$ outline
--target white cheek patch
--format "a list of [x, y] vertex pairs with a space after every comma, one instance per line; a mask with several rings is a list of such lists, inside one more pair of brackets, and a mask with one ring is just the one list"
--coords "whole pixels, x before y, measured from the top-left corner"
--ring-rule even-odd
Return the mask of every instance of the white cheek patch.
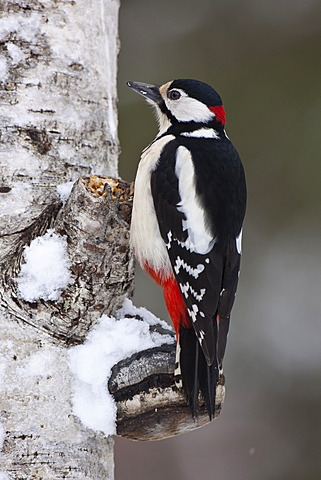
[[186, 218], [182, 223], [183, 231], [187, 230], [188, 236], [186, 244], [190, 250], [200, 254], [206, 254], [214, 247], [215, 239], [206, 226], [204, 211], [198, 200], [195, 187], [195, 173], [190, 151], [182, 145], [177, 150], [175, 170], [178, 180], [179, 193], [181, 200], [177, 206], [178, 210], [184, 214]]
[[166, 97], [164, 100], [167, 107], [173, 115], [178, 121], [185, 122], [193, 121], [197, 122], [206, 123], [211, 120], [215, 119], [215, 114], [209, 110], [209, 108], [203, 103], [199, 101], [194, 98], [188, 96], [183, 90], [179, 89], [174, 89], [181, 93], [181, 97], [177, 100], [172, 100]]

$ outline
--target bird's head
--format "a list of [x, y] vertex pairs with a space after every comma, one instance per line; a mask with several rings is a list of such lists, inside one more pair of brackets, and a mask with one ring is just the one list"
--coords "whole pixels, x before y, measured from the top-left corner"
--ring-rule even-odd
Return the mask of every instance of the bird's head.
[[207, 125], [215, 123], [222, 126], [225, 126], [225, 113], [220, 96], [212, 87], [205, 83], [200, 81], [188, 79], [177, 79], [164, 84], [161, 86], [136, 82], [127, 82], [127, 85], [138, 93], [145, 97], [146, 100], [155, 107], [160, 125], [160, 130], [165, 130], [171, 125], [178, 123], [194, 123]]

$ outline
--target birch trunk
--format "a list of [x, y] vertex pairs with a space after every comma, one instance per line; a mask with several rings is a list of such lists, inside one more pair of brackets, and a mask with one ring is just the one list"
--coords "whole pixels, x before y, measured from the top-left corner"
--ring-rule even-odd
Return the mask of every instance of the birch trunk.
[[[54, 316], [49, 327], [45, 329], [43, 316], [34, 314], [40, 305], [30, 305], [24, 310], [14, 296], [14, 285], [8, 273], [14, 274], [14, 267], [5, 270], [6, 261], [9, 257], [17, 263], [21, 256], [21, 241], [26, 235], [30, 239], [49, 226], [58, 209], [56, 185], [93, 173], [117, 176], [117, 157], [119, 149], [117, 135], [116, 98], [116, 63], [118, 47], [118, 0], [46, 0], [42, 1], [2, 0], [0, 10], [0, 251], [2, 269], [0, 324], [0, 443], [2, 447], [0, 479], [60, 479], [65, 478], [90, 479], [113, 479], [113, 440], [84, 428], [72, 414], [71, 407], [72, 388], [66, 348], [66, 336], [55, 334]], [[64, 327], [72, 343], [71, 324]]]
[[[132, 200], [132, 187], [125, 182], [105, 177], [116, 177], [118, 151], [116, 104], [116, 66], [118, 46], [117, 20], [119, 0], [49, 0], [39, 1], [2, 0], [0, 14], [0, 338], [0, 480], [59, 479], [113, 480], [113, 440], [84, 426], [73, 414], [71, 402], [73, 391], [67, 347], [84, 341], [91, 327], [103, 313], [112, 314], [133, 291], [133, 261], [129, 246], [129, 228]], [[175, 347], [173, 343], [167, 348], [159, 347], [140, 352], [114, 366], [109, 386], [117, 404], [117, 433], [132, 439], [155, 440], [187, 432], [209, 422], [204, 404], [200, 406], [198, 419], [192, 418], [182, 391], [176, 390], [173, 377]], [[65, 289], [57, 302], [43, 299], [28, 302], [19, 296], [15, 279], [20, 271], [24, 247], [49, 228], [66, 236], [73, 281]], [[56, 186], [67, 181], [76, 182], [67, 203], [63, 205], [57, 194]], [[215, 416], [219, 415], [224, 398], [224, 379], [222, 375], [217, 391]], [[105, 192], [103, 186], [107, 182], [112, 187]], [[161, 328], [158, 333], [167, 336], [168, 332]]]

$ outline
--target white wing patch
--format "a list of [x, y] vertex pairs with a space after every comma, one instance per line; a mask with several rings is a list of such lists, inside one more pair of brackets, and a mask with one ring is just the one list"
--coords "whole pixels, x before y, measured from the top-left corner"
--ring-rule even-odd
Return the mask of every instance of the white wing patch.
[[240, 232], [240, 233], [236, 239], [236, 245], [237, 251], [241, 256], [242, 250], [242, 228]]
[[183, 230], [188, 232], [188, 239], [184, 242], [189, 250], [201, 254], [207, 254], [213, 247], [215, 240], [207, 228], [205, 220], [204, 211], [198, 200], [195, 187], [195, 173], [190, 151], [183, 146], [179, 146], [177, 150], [175, 170], [178, 180], [179, 192], [181, 200], [177, 206], [178, 210], [184, 214], [186, 218], [182, 223]]
[[198, 305], [194, 304], [192, 306], [192, 309], [188, 309], [188, 314], [189, 312], [190, 317], [194, 323], [197, 321], [197, 315], [199, 311]]
[[[197, 317], [198, 315], [204, 318], [205, 316], [203, 312], [199, 310], [199, 309], [198, 305], [194, 304], [193, 304], [191, 309], [187, 309], [190, 317], [193, 323], [194, 323], [198, 320]], [[202, 330], [198, 331], [196, 331], [196, 334], [201, 344], [201, 346], [205, 335], [205, 332]]]
[[[183, 242], [179, 241], [177, 238], [173, 238], [173, 235], [171, 231], [170, 230], [167, 234], [168, 243], [165, 243], [167, 249], [170, 249], [173, 241], [177, 243], [181, 248], [184, 248], [192, 253], [197, 251], [194, 244], [192, 242], [190, 237], [189, 237]], [[205, 259], [206, 263], [209, 263], [209, 259]]]
[[186, 297], [184, 298], [188, 298], [190, 292], [196, 300], [200, 302], [203, 298], [206, 292], [206, 289], [204, 288], [201, 289], [199, 293], [197, 293], [189, 283], [189, 282], [184, 283], [186, 284], [179, 283], [182, 294]]
[[205, 336], [205, 332], [202, 330], [200, 330], [198, 334], [199, 338], [199, 340], [201, 343], [201, 345], [203, 341]]
[[177, 275], [178, 275], [181, 269], [183, 269], [190, 275], [196, 279], [200, 276], [198, 275], [203, 272], [205, 267], [201, 264], [198, 264], [196, 268], [194, 268], [190, 266], [182, 259], [178, 256], [176, 259], [175, 266], [174, 264], [174, 269]]

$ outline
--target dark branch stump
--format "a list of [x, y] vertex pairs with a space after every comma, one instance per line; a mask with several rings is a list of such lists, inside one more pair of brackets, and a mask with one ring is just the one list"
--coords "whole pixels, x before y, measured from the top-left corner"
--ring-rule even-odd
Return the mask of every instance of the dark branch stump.
[[[146, 350], [133, 355], [114, 366], [109, 383], [109, 389], [117, 403], [117, 435], [136, 440], [157, 440], [167, 438], [193, 430], [209, 423], [209, 419], [204, 402], [200, 399], [198, 418], [193, 419], [185, 398], [184, 394], [176, 388], [173, 376], [176, 346], [172, 344]], [[224, 379], [223, 375], [220, 379], [216, 394], [216, 408], [215, 417], [219, 416], [224, 399]]]

